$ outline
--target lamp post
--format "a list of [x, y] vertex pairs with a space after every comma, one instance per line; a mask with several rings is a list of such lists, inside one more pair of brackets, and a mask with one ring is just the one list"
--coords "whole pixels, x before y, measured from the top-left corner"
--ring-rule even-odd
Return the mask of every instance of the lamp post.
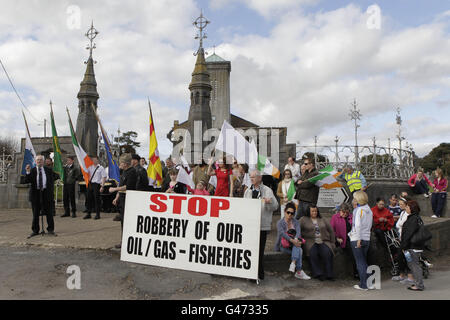
[[358, 129], [360, 126], [358, 123], [361, 119], [362, 114], [361, 114], [359, 109], [357, 109], [357, 103], [355, 98], [353, 102], [351, 105], [354, 109], [350, 109], [350, 113], [349, 114], [350, 118], [354, 121], [355, 133], [355, 168], [358, 168], [359, 158], [358, 146], [357, 135]]
[[402, 141], [406, 139], [402, 136], [402, 129], [401, 127], [402, 123], [401, 114], [401, 110], [399, 106], [396, 110], [397, 112], [396, 119], [396, 123], [398, 126], [398, 131], [397, 136], [399, 143], [399, 149], [400, 165], [404, 164], [403, 163], [402, 150]]

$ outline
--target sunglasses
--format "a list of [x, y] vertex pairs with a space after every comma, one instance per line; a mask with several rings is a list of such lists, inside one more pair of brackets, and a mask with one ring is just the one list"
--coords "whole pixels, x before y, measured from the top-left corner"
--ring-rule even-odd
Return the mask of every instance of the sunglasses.
[[286, 211], [286, 213], [290, 215], [294, 215], [296, 213], [293, 211]]

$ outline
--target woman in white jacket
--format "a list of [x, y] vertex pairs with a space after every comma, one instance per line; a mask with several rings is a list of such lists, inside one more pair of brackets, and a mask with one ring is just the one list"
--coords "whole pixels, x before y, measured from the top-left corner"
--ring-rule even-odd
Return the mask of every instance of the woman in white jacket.
[[368, 205], [368, 195], [363, 191], [356, 191], [353, 195], [356, 206], [353, 212], [352, 230], [349, 233], [350, 243], [354, 256], [360, 280], [359, 285], [354, 285], [354, 289], [364, 290], [368, 290], [367, 281], [367, 254], [370, 243], [371, 230], [373, 221], [373, 215], [371, 209]]

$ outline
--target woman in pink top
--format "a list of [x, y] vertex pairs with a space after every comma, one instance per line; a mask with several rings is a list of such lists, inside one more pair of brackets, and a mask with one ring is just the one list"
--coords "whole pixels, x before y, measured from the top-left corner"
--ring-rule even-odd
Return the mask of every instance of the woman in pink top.
[[408, 184], [412, 190], [415, 194], [424, 194], [425, 197], [429, 197], [430, 194], [428, 186], [433, 187], [433, 185], [431, 182], [424, 173], [423, 169], [419, 169], [417, 173], [411, 176], [409, 180], [408, 179]]
[[434, 179], [433, 186], [434, 190], [431, 198], [432, 208], [434, 215], [431, 217], [435, 218], [442, 217], [442, 213], [444, 206], [446, 202], [448, 182], [443, 175], [443, 170], [439, 168], [435, 170], [436, 174], [436, 179]]
[[353, 208], [347, 203], [343, 203], [340, 207], [339, 211], [331, 217], [330, 223], [335, 233], [336, 241], [336, 247], [340, 247], [344, 252], [352, 263], [354, 277], [357, 278], [358, 277], [358, 273], [355, 261], [352, 250], [350, 246], [350, 240], [348, 234], [351, 230], [353, 217], [352, 212]]

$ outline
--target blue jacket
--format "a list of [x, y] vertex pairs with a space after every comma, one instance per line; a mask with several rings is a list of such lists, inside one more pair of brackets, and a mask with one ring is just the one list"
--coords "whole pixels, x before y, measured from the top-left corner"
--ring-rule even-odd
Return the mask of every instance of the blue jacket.
[[[283, 237], [288, 241], [292, 238], [287, 234], [288, 228], [288, 226], [283, 216], [278, 222], [277, 225], [277, 239], [274, 250], [277, 251], [281, 251], [281, 238]], [[301, 238], [301, 230], [299, 221], [295, 219], [292, 219], [293, 226], [296, 231], [295, 239], [296, 238]]]

